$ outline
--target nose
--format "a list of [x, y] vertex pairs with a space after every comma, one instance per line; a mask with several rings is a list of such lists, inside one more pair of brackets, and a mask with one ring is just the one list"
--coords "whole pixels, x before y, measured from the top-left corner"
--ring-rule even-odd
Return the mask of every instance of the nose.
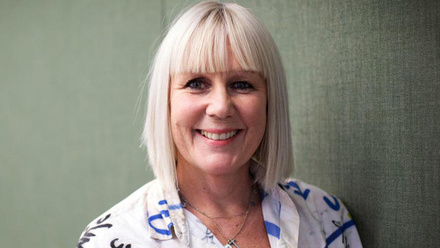
[[231, 97], [228, 92], [228, 90], [224, 87], [216, 87], [216, 88], [212, 90], [209, 94], [209, 100], [208, 104], [206, 108], [206, 114], [209, 116], [214, 117], [220, 119], [224, 119], [228, 117], [232, 116], [233, 110], [233, 106]]

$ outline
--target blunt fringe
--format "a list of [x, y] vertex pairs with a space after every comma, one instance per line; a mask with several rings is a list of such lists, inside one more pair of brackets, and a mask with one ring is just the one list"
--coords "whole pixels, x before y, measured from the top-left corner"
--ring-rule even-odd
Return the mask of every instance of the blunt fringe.
[[142, 144], [147, 147], [150, 166], [164, 187], [173, 187], [177, 186], [176, 165], [176, 154], [175, 147], [171, 132], [169, 98], [169, 89], [173, 73], [192, 72], [207, 73], [218, 72], [227, 70], [228, 54], [228, 44], [242, 69], [257, 72], [266, 80], [267, 90], [267, 117], [266, 130], [260, 145], [252, 158], [251, 171], [254, 175], [255, 181], [261, 184], [265, 190], [271, 189], [290, 175], [293, 170], [293, 158], [288, 105], [287, 85], [285, 71], [276, 45], [268, 30], [248, 10], [234, 3], [221, 3], [208, 1], [197, 4], [180, 14], [171, 25], [156, 54], [151, 67], [148, 80], [149, 86], [146, 121], [142, 135]]

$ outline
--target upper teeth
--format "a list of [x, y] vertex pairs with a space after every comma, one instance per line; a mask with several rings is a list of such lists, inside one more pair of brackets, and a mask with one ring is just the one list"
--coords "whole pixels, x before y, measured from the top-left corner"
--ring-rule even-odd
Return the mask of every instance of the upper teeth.
[[222, 134], [216, 133], [210, 133], [202, 130], [201, 133], [204, 136], [210, 139], [215, 140], [225, 140], [230, 138], [237, 134], [237, 130], [226, 133], [220, 133]]

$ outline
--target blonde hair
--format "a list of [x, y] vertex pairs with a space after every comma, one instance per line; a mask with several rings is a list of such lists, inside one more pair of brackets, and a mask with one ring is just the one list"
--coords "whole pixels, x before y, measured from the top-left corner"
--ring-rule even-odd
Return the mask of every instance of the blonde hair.
[[197, 4], [181, 14], [173, 23], [158, 49], [151, 68], [149, 82], [149, 94], [146, 119], [141, 141], [148, 149], [149, 161], [153, 171], [164, 187], [173, 187], [177, 184], [175, 147], [171, 132], [168, 94], [172, 74], [180, 72], [194, 72], [207, 73], [227, 70], [228, 54], [228, 45], [243, 69], [258, 72], [266, 80], [267, 88], [267, 117], [266, 130], [261, 143], [255, 152], [251, 169], [256, 182], [260, 183], [265, 189], [271, 189], [290, 175], [293, 169], [293, 161], [288, 104], [287, 86], [285, 73], [277, 47], [268, 30], [246, 9], [234, 3], [221, 3], [208, 1]]

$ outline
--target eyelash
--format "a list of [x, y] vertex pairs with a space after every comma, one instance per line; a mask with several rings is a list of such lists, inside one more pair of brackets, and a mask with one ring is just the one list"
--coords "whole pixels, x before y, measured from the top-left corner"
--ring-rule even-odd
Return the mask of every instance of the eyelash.
[[[202, 90], [209, 87], [209, 86], [204, 80], [200, 78], [190, 80], [185, 84], [184, 88], [188, 88], [195, 91]], [[255, 88], [249, 82], [245, 81], [235, 81], [229, 85], [230, 88], [234, 90], [241, 91], [246, 91], [246, 92], [251, 90]]]
[[[190, 88], [192, 90], [201, 90], [204, 85], [206, 88], [206, 84], [201, 78], [197, 78], [195, 79], [190, 80], [185, 84], [185, 88]], [[196, 84], [198, 85], [195, 85]]]
[[232, 83], [230, 86], [231, 88], [242, 91], [248, 91], [253, 89], [254, 88], [249, 82], [245, 81], [239, 81]]

